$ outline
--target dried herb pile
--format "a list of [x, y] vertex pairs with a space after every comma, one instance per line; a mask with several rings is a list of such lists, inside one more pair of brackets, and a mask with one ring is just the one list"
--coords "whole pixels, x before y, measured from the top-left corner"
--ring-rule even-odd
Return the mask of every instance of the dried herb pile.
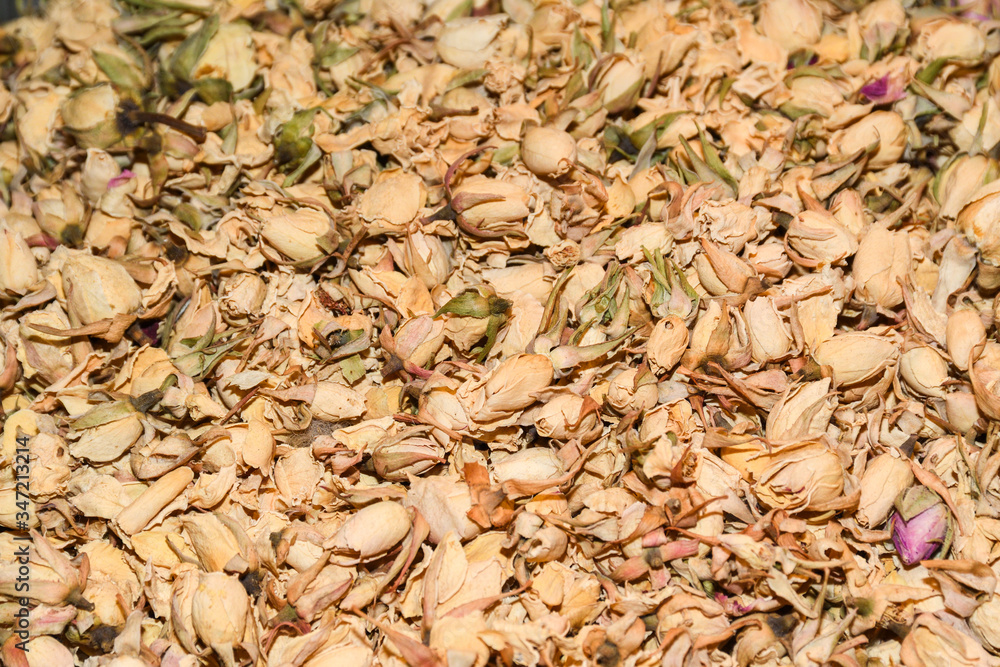
[[[49, 0], [41, 13], [0, 27], [0, 526], [0, 660], [9, 667], [380, 666], [938, 667], [1000, 665], [1000, 345], [996, 338], [1000, 282], [1000, 21], [993, 0], [940, 7], [900, 0], [626, 1], [568, 0]], [[20, 547], [30, 546], [29, 591], [18, 588]], [[31, 610], [27, 653], [15, 631], [21, 609]]]

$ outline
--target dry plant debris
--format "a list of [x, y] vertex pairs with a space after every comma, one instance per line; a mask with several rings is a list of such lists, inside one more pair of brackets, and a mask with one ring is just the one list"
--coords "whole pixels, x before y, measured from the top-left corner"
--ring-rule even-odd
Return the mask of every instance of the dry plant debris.
[[1000, 280], [1000, 24], [994, 0], [937, 5], [909, 0], [434, 0], [48, 0], [43, 11], [0, 28], [0, 386], [3, 415], [0, 474], [0, 658], [8, 667], [364, 667], [521, 665], [627, 667], [922, 667], [1000, 665], [1000, 342], [996, 341]]

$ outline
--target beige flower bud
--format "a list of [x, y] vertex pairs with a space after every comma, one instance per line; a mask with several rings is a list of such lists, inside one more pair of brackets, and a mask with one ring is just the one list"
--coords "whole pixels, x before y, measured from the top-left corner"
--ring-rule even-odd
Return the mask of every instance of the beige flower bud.
[[576, 142], [570, 134], [562, 130], [552, 128], [532, 126], [526, 130], [521, 143], [521, 158], [527, 168], [537, 175], [545, 177], [553, 177], [562, 175], [571, 169], [577, 160], [577, 147]]
[[900, 375], [908, 388], [922, 396], [931, 396], [942, 397], [946, 394], [942, 384], [949, 378], [947, 361], [935, 350], [927, 346], [918, 346], [904, 352], [900, 360]]
[[823, 16], [821, 10], [808, 0], [766, 0], [761, 6], [758, 28], [768, 37], [787, 49], [794, 50], [810, 46], [819, 41], [823, 26]]
[[526, 408], [535, 401], [534, 394], [550, 385], [555, 375], [551, 360], [543, 355], [523, 354], [506, 359], [491, 372], [484, 386], [485, 394], [484, 410], [489, 413], [506, 413]]
[[870, 528], [878, 527], [887, 517], [898, 495], [913, 483], [913, 472], [906, 461], [888, 454], [882, 454], [869, 461], [861, 480], [861, 492], [857, 515], [859, 523]]
[[971, 667], [990, 664], [990, 656], [983, 647], [975, 638], [940, 620], [932, 613], [923, 613], [918, 617], [902, 643], [900, 654], [904, 667], [936, 667], [940, 665], [948, 665], [952, 667]]
[[978, 189], [959, 213], [955, 225], [957, 230], [965, 235], [967, 239], [977, 247], [983, 261], [995, 266], [1000, 266], [1000, 227], [994, 223], [1000, 216], [1000, 180], [996, 180]]
[[672, 316], [661, 320], [655, 325], [647, 343], [647, 353], [646, 357], [652, 370], [659, 375], [666, 373], [674, 368], [679, 362], [687, 346], [689, 339], [689, 332], [683, 320], [678, 317]]
[[777, 451], [769, 457], [770, 464], [761, 472], [754, 491], [760, 501], [770, 508], [805, 509], [817, 509], [842, 497], [845, 486], [845, 472], [837, 454], [827, 446], [816, 442]]
[[832, 214], [809, 210], [805, 210], [795, 216], [791, 222], [786, 236], [789, 246], [797, 253], [808, 260], [822, 264], [835, 264], [854, 254], [858, 247], [858, 236], [846, 228]]
[[880, 336], [862, 332], [848, 332], [833, 337], [817, 346], [814, 356], [815, 360], [822, 365], [828, 365], [833, 369], [836, 382], [840, 385], [853, 385], [869, 380], [879, 375], [899, 358], [899, 349], [892, 341]]
[[237, 664], [234, 655], [234, 647], [243, 641], [247, 626], [247, 619], [250, 606], [247, 594], [242, 584], [235, 578], [219, 572], [201, 574], [191, 602], [191, 616], [194, 629], [200, 639], [217, 653], [227, 667], [233, 667]]
[[[642, 411], [647, 410], [655, 406], [658, 399], [658, 392], [655, 384], [648, 381], [637, 385], [639, 378], [638, 370], [634, 368], [629, 368], [615, 376], [611, 381], [606, 398], [607, 402], [612, 408], [621, 413], [625, 413], [634, 410]], [[652, 376], [646, 374], [645, 380], [653, 380]]]
[[445, 63], [456, 67], [467, 68], [483, 67], [486, 62], [495, 51], [494, 40], [508, 22], [508, 17], [500, 14], [490, 16], [480, 17], [457, 18], [447, 22], [435, 41], [435, 49]]
[[577, 394], [569, 392], [561, 392], [543, 403], [534, 415], [534, 422], [537, 433], [543, 437], [560, 440], [578, 439], [587, 444], [601, 433], [600, 419], [594, 411], [587, 411], [585, 415], [586, 400]]
[[25, 294], [31, 286], [38, 282], [39, 275], [35, 259], [30, 248], [21, 234], [11, 229], [5, 223], [0, 223], [0, 289], [16, 294]]
[[455, 532], [462, 541], [466, 540], [481, 532], [481, 528], [469, 519], [468, 513], [472, 506], [472, 496], [468, 485], [456, 476], [435, 476], [426, 478], [410, 477], [410, 485], [404, 505], [416, 508], [428, 523], [430, 530], [429, 537], [431, 542], [438, 543], [451, 531]]
[[421, 475], [443, 461], [444, 448], [435, 441], [428, 438], [412, 438], [401, 442], [394, 442], [377, 446], [371, 453], [372, 462], [379, 477], [390, 481], [405, 482], [409, 475]]
[[529, 195], [519, 186], [513, 183], [479, 176], [464, 180], [454, 191], [453, 205], [468, 224], [478, 228], [489, 228], [495, 225], [520, 221], [527, 217], [530, 212], [529, 205]]
[[311, 208], [304, 207], [279, 214], [266, 219], [261, 229], [260, 235], [265, 242], [293, 261], [305, 262], [319, 260], [327, 251], [323, 248], [333, 244], [336, 237], [331, 220], [325, 212]]
[[120, 99], [111, 83], [101, 83], [96, 85], [78, 89], [64, 101], [61, 110], [64, 125], [73, 135], [80, 146], [84, 148], [105, 148], [121, 140], [122, 134], [116, 122], [116, 117], [119, 111]]
[[871, 227], [860, 243], [852, 264], [852, 271], [856, 284], [856, 295], [861, 302], [887, 309], [893, 308], [903, 303], [902, 280], [911, 273], [911, 255], [910, 240], [906, 232], [892, 232], [883, 224], [878, 224]]
[[953, 392], [946, 395], [945, 399], [946, 405], [946, 414], [948, 422], [954, 426], [962, 433], [967, 433], [981, 417], [974, 394], [962, 392]]
[[751, 353], [753, 360], [762, 363], [779, 360], [791, 352], [794, 341], [788, 324], [775, 305], [774, 300], [770, 297], [759, 297], [750, 301], [744, 306], [743, 313], [747, 325], [751, 346]]
[[948, 17], [925, 22], [921, 27], [913, 48], [913, 53], [915, 57], [928, 62], [944, 58], [978, 62], [983, 57], [986, 47], [986, 42], [983, 33], [975, 23]]
[[92, 256], [82, 252], [73, 254], [65, 263], [62, 270], [62, 281], [67, 300], [68, 312], [71, 319], [85, 325], [120, 314], [132, 314], [140, 308], [142, 295], [135, 282], [128, 273], [119, 263], [105, 258]]
[[987, 648], [994, 654], [1000, 654], [1000, 595], [994, 593], [986, 603], [979, 606], [969, 618], [969, 625]]
[[237, 22], [223, 22], [197, 61], [191, 73], [194, 79], [215, 78], [227, 80], [231, 84], [234, 91], [241, 91], [250, 85], [256, 75], [256, 54], [252, 37], [253, 30], [249, 24]]
[[189, 468], [183, 466], [164, 475], [150, 486], [134, 501], [117, 515], [115, 521], [124, 533], [131, 535], [141, 530], [157, 515], [177, 498], [194, 478], [194, 472]]
[[987, 341], [980, 355], [969, 368], [969, 374], [978, 405], [983, 414], [990, 419], [1000, 419], [1000, 344], [992, 341]]
[[562, 557], [568, 545], [568, 537], [564, 531], [554, 526], [546, 526], [533, 533], [522, 545], [519, 549], [528, 562], [539, 563], [554, 561]]
[[895, 164], [902, 156], [908, 142], [908, 129], [903, 119], [898, 113], [890, 111], [877, 111], [863, 117], [852, 125], [836, 132], [831, 136], [828, 149], [832, 159], [837, 160], [846, 159], [858, 151], [878, 142], [878, 147], [869, 159], [868, 166], [873, 169], [881, 169]]
[[767, 418], [766, 433], [768, 440], [774, 442], [793, 442], [818, 436], [825, 432], [836, 407], [836, 399], [830, 392], [831, 383], [829, 378], [790, 387], [772, 409]]
[[[33, 638], [26, 643], [23, 655], [26, 660], [26, 667], [74, 667], [75, 663], [72, 653], [59, 641], [55, 637], [47, 636], [40, 636]], [[13, 658], [6, 656], [4, 662], [12, 667], [18, 664]]]
[[39, 194], [35, 209], [36, 220], [43, 231], [54, 238], [70, 245], [77, 245], [84, 235], [85, 213], [84, 204], [74, 185], [65, 182], [59, 187], [49, 188]]
[[955, 218], [966, 204], [970, 202], [977, 190], [995, 180], [1000, 170], [996, 161], [984, 155], [961, 155], [948, 163], [932, 183], [932, 191], [936, 200], [940, 203], [940, 216], [951, 219]]
[[831, 118], [838, 109], [844, 102], [844, 95], [840, 88], [825, 78], [813, 76], [802, 76], [794, 79], [788, 87], [792, 97], [780, 107], [784, 111], [790, 111], [801, 114], [810, 113], [817, 113], [827, 118]]
[[267, 292], [267, 286], [258, 275], [249, 273], [239, 273], [228, 277], [221, 282], [219, 289], [219, 302], [222, 313], [235, 323], [240, 324], [246, 323], [248, 318], [258, 314], [264, 302]]
[[544, 254], [557, 270], [563, 270], [577, 265], [580, 261], [582, 257], [581, 246], [576, 242], [569, 239], [565, 239], [545, 249]]
[[111, 155], [105, 151], [97, 148], [88, 148], [87, 156], [81, 172], [81, 191], [93, 207], [107, 191], [111, 181], [121, 173], [121, 169]]
[[646, 63], [641, 55], [633, 52], [613, 56], [601, 70], [596, 80], [594, 88], [601, 91], [601, 101], [606, 110], [612, 114], [618, 113], [633, 108], [640, 96], [645, 79]]
[[335, 535], [324, 543], [324, 548], [330, 548], [356, 556], [358, 562], [363, 562], [379, 556], [390, 550], [403, 539], [410, 530], [411, 520], [407, 510], [397, 502], [383, 501], [363, 508], [348, 519]]
[[544, 447], [531, 447], [512, 454], [493, 464], [492, 469], [497, 481], [502, 483], [513, 480], [524, 481], [537, 481], [560, 477], [564, 471], [563, 462], [555, 451]]
[[358, 215], [364, 220], [375, 224], [377, 229], [401, 231], [416, 218], [424, 204], [427, 196], [426, 187], [420, 176], [410, 173], [405, 173], [400, 170], [388, 170], [379, 174], [377, 181], [363, 193], [357, 205]]

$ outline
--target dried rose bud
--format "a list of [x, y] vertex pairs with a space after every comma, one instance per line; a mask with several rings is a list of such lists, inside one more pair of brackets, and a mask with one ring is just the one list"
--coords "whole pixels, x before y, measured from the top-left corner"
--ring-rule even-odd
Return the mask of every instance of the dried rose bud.
[[943, 384], [949, 378], [948, 362], [935, 350], [928, 346], [921, 345], [908, 350], [901, 356], [899, 369], [900, 375], [907, 387], [918, 395], [942, 397], [946, 394]]
[[977, 667], [989, 664], [993, 661], [980, 642], [964, 628], [960, 629], [951, 623], [940, 619], [933, 613], [922, 613], [911, 626], [899, 650], [899, 660], [893, 659], [885, 664], [897, 663], [909, 667], [935, 667], [947, 665], [951, 667]]
[[951, 545], [954, 531], [953, 519], [949, 509], [938, 494], [923, 486], [914, 486], [902, 492], [896, 499], [894, 505], [896, 511], [890, 521], [893, 543], [900, 558], [906, 566], [913, 565], [936, 554], [940, 557], [946, 556]]
[[202, 573], [191, 602], [192, 621], [196, 634], [205, 644], [213, 649], [227, 667], [235, 667], [234, 648], [242, 642], [247, 628], [247, 619], [250, 605], [246, 591], [238, 579], [220, 572]]
[[885, 224], [876, 224], [871, 227], [860, 243], [852, 264], [852, 273], [857, 286], [855, 293], [860, 302], [887, 309], [894, 308], [903, 302], [902, 284], [911, 271], [911, 256], [910, 240], [907, 233], [890, 231]]
[[13, 230], [4, 223], [0, 223], [0, 290], [6, 291], [16, 294], [25, 294], [31, 286], [38, 282], [39, 276], [35, 258], [21, 234]]
[[837, 160], [847, 159], [858, 151], [877, 143], [877, 147], [869, 159], [868, 166], [873, 169], [881, 169], [895, 164], [902, 156], [908, 142], [908, 129], [902, 117], [897, 113], [890, 111], [877, 111], [863, 117], [845, 129], [839, 130], [832, 135], [829, 142], [829, 151], [832, 159]]
[[660, 320], [654, 327], [647, 344], [647, 358], [651, 370], [660, 375], [672, 370], [679, 362], [688, 344], [689, 332], [682, 319], [672, 316]]
[[978, 408], [975, 395], [967, 392], [953, 392], [946, 395], [945, 399], [946, 405], [946, 416], [949, 423], [955, 427], [962, 433], [966, 433], [974, 427], [976, 423], [982, 416]]
[[783, 359], [791, 350], [794, 342], [789, 325], [776, 306], [773, 298], [762, 296], [747, 302], [743, 309], [743, 313], [747, 326], [751, 347], [751, 354], [754, 361], [763, 363]]
[[122, 265], [112, 260], [80, 252], [72, 255], [65, 263], [62, 270], [62, 281], [67, 300], [67, 309], [71, 319], [85, 325], [120, 314], [130, 314], [136, 312], [141, 304], [142, 295], [135, 282]]
[[820, 9], [809, 0], [768, 0], [762, 4], [758, 26], [765, 35], [787, 49], [794, 50], [813, 45], [820, 39], [823, 26], [823, 15]]
[[469, 68], [483, 67], [490, 56], [495, 50], [493, 43], [496, 37], [509, 21], [508, 17], [501, 14], [496, 14], [491, 16], [479, 17], [457, 18], [446, 23], [435, 41], [435, 49], [445, 63], [456, 67]]
[[838, 385], [851, 385], [866, 381], [879, 375], [899, 358], [899, 348], [893, 341], [881, 336], [860, 332], [848, 332], [833, 337], [819, 345], [813, 355], [818, 364], [832, 367], [834, 374], [834, 378]]
[[394, 501], [383, 501], [363, 508], [356, 513], [338, 530], [336, 534], [324, 543], [324, 548], [330, 548], [347, 553], [356, 558], [359, 563], [384, 554], [401, 541], [409, 531], [412, 522], [409, 514], [403, 506]]
[[553, 177], [562, 175], [574, 166], [577, 158], [577, 147], [576, 142], [570, 134], [562, 130], [553, 128], [532, 126], [526, 130], [521, 143], [521, 158], [527, 168], [537, 175], [545, 177]]
[[858, 521], [864, 526], [871, 528], [878, 526], [885, 520], [893, 506], [895, 500], [901, 492], [910, 487], [913, 481], [913, 474], [908, 462], [888, 454], [882, 454], [869, 461], [861, 478], [861, 493], [857, 513]]
[[966, 204], [970, 202], [975, 192], [980, 188], [996, 180], [1000, 173], [1000, 165], [996, 160], [983, 155], [972, 156], [961, 154], [947, 163], [932, 181], [931, 192], [940, 204], [939, 215], [951, 219], [955, 218]]
[[248, 87], [256, 75], [257, 66], [251, 28], [248, 24], [236, 22], [226, 22], [220, 24], [218, 29], [209, 41], [190, 73], [194, 80], [213, 78], [227, 81], [235, 93]]
[[987, 602], [977, 607], [968, 620], [969, 625], [987, 648], [994, 654], [1000, 653], [1000, 595], [994, 593]]
[[972, 309], [964, 308], [955, 311], [949, 316], [946, 331], [946, 346], [953, 364], [960, 370], [965, 371], [969, 369], [970, 356], [975, 348], [986, 341], [987, 335], [986, 329], [978, 312]]
[[223, 280], [219, 287], [219, 303], [221, 312], [236, 324], [245, 324], [250, 316], [258, 315], [267, 293], [267, 286], [258, 275], [250, 273], [238, 273]]
[[521, 221], [530, 214], [528, 193], [518, 185], [509, 182], [477, 176], [465, 180], [454, 191], [452, 206], [470, 226], [482, 229], [488, 229], [496, 225]]
[[75, 91], [63, 102], [61, 113], [65, 127], [73, 136], [82, 148], [106, 148], [120, 141], [123, 137], [123, 128], [119, 121], [119, 116], [122, 100], [114, 87], [109, 83], [100, 83], [93, 86], [80, 88]]
[[1000, 214], [1000, 180], [996, 180], [980, 188], [972, 194], [968, 201], [958, 214], [955, 224], [956, 229], [963, 234], [979, 251], [983, 261], [993, 266], [1000, 266], [1000, 227], [994, 223]]
[[772, 508], [805, 509], [817, 508], [841, 498], [845, 487], [845, 472], [837, 453], [823, 444], [815, 442], [780, 450], [768, 457], [770, 464], [760, 474], [753, 491], [763, 504]]
[[265, 219], [260, 234], [265, 242], [293, 261], [306, 262], [318, 260], [335, 244], [336, 234], [331, 221], [327, 214], [317, 209], [303, 207]]
[[379, 477], [390, 481], [401, 482], [406, 481], [409, 475], [421, 475], [440, 463], [444, 462], [444, 448], [435, 441], [428, 438], [412, 438], [404, 441], [377, 446], [371, 453], [372, 462]]
[[563, 462], [555, 451], [544, 447], [533, 447], [516, 452], [504, 458], [492, 466], [494, 474], [498, 482], [504, 482], [512, 480], [544, 480], [558, 477], [563, 474], [564, 470]]
[[534, 423], [539, 436], [560, 440], [579, 439], [586, 445], [601, 433], [601, 424], [596, 411], [586, 411], [586, 399], [574, 393], [563, 392], [544, 402], [534, 414]]
[[806, 210], [795, 216], [791, 222], [786, 236], [788, 244], [794, 252], [808, 260], [821, 264], [835, 264], [854, 254], [858, 247], [858, 236], [842, 224], [836, 217], [829, 213]]
[[609, 58], [598, 74], [594, 88], [601, 91], [601, 101], [606, 110], [612, 114], [620, 113], [634, 107], [640, 96], [645, 82], [645, 74], [646, 64], [641, 54], [631, 52], [614, 55]]
[[928, 63], [941, 59], [953, 59], [971, 62], [977, 61], [983, 57], [986, 47], [986, 42], [982, 31], [975, 24], [949, 17], [945, 17], [926, 22], [921, 26], [913, 47], [913, 55]]

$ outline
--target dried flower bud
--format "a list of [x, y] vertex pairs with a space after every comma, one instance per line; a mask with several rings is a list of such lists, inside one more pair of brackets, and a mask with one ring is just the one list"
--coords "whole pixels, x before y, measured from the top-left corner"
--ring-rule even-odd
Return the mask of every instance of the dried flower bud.
[[901, 356], [899, 368], [900, 375], [908, 388], [922, 396], [931, 396], [942, 397], [946, 394], [942, 385], [947, 380], [949, 375], [947, 362], [938, 352], [928, 346], [918, 346], [907, 351]]
[[947, 17], [926, 22], [921, 27], [915, 42], [913, 52], [915, 56], [929, 63], [941, 59], [955, 59], [970, 62], [977, 61], [983, 57], [986, 48], [986, 44], [982, 31], [972, 23]]
[[392, 481], [401, 482], [406, 480], [409, 475], [421, 475], [445, 460], [441, 457], [445, 454], [444, 448], [433, 440], [425, 438], [412, 438], [404, 441], [377, 446], [371, 453], [372, 462], [378, 475], [382, 478]]
[[754, 491], [759, 500], [769, 507], [792, 509], [817, 509], [842, 497], [845, 487], [845, 471], [836, 452], [821, 443], [807, 443], [802, 445], [781, 450], [768, 457], [770, 464], [760, 474]]
[[881, 454], [868, 462], [861, 480], [861, 493], [857, 515], [860, 524], [873, 529], [885, 521], [897, 497], [913, 483], [913, 473], [908, 463], [889, 454]]
[[788, 324], [777, 308], [772, 297], [759, 297], [750, 301], [744, 306], [743, 313], [747, 326], [751, 347], [751, 354], [754, 361], [763, 363], [780, 360], [791, 352], [794, 341]]
[[470, 68], [483, 67], [494, 50], [493, 41], [508, 22], [508, 17], [500, 14], [490, 16], [480, 17], [457, 18], [447, 22], [435, 41], [435, 49], [445, 63], [457, 67]]
[[647, 353], [646, 357], [652, 370], [659, 375], [666, 373], [674, 368], [679, 362], [687, 346], [689, 338], [689, 332], [682, 319], [672, 316], [660, 320], [654, 327], [647, 344]]
[[975, 348], [986, 341], [987, 334], [986, 329], [978, 312], [971, 309], [961, 309], [955, 311], [949, 316], [946, 331], [946, 346], [953, 364], [960, 370], [965, 371], [969, 369], [970, 356]]
[[534, 422], [537, 433], [543, 437], [559, 440], [579, 439], [585, 445], [601, 434], [601, 422], [595, 411], [587, 409], [587, 400], [572, 392], [561, 392], [543, 403], [534, 414]]
[[846, 228], [832, 214], [808, 210], [800, 212], [791, 222], [787, 234], [787, 242], [794, 251], [806, 259], [822, 264], [835, 264], [854, 254], [858, 247], [858, 236]]
[[191, 613], [194, 629], [200, 639], [207, 645], [213, 649], [227, 667], [235, 667], [234, 648], [242, 642], [247, 628], [247, 619], [249, 611], [249, 599], [243, 585], [235, 578], [219, 572], [200, 574], [197, 588], [191, 601]]
[[932, 192], [935, 198], [940, 204], [940, 216], [951, 219], [955, 218], [966, 204], [972, 201], [973, 195], [982, 187], [996, 180], [1000, 173], [1000, 166], [997, 161], [984, 155], [971, 156], [963, 154], [949, 161], [932, 182]]
[[12, 230], [6, 224], [0, 223], [0, 290], [16, 294], [25, 294], [31, 286], [38, 282], [39, 276], [35, 259], [30, 248], [20, 233]]
[[521, 158], [527, 168], [537, 175], [545, 177], [554, 177], [562, 175], [574, 166], [577, 158], [577, 147], [576, 142], [570, 134], [564, 131], [553, 128], [532, 126], [526, 130], [521, 143]]
[[328, 248], [335, 246], [336, 235], [332, 223], [326, 213], [316, 209], [304, 207], [267, 218], [260, 231], [262, 239], [285, 256], [296, 262], [311, 262], [319, 259], [328, 252]]
[[874, 154], [869, 158], [868, 167], [875, 169], [881, 169], [896, 163], [902, 156], [908, 142], [908, 129], [902, 117], [897, 113], [890, 111], [877, 111], [863, 117], [852, 125], [833, 134], [829, 142], [829, 151], [833, 160], [845, 160], [857, 152], [877, 144]]
[[969, 618], [969, 625], [990, 652], [996, 654], [1000, 653], [1000, 595], [994, 593], [988, 601], [978, 607]]
[[529, 215], [529, 196], [519, 185], [509, 182], [477, 176], [465, 180], [454, 191], [452, 205], [456, 212], [463, 216], [464, 220], [473, 227], [489, 229], [495, 225], [520, 221]]
[[533, 447], [516, 452], [504, 458], [492, 466], [494, 475], [500, 483], [513, 480], [522, 481], [526, 480], [533, 481], [544, 480], [559, 477], [564, 471], [563, 464], [556, 451], [543, 447]]
[[762, 4], [758, 26], [765, 35], [787, 49], [794, 50], [810, 46], [819, 41], [823, 26], [823, 16], [821, 10], [809, 0], [768, 0]]
[[248, 318], [258, 314], [267, 294], [267, 287], [261, 278], [255, 274], [245, 273], [238, 273], [223, 280], [220, 286], [220, 309], [224, 315], [229, 317], [232, 322], [239, 324], [246, 323]]
[[608, 113], [615, 114], [633, 108], [640, 97], [645, 80], [645, 71], [646, 65], [641, 55], [637, 53], [623, 53], [610, 57], [600, 71], [596, 80], [595, 89], [601, 90], [601, 101]]
[[931, 613], [923, 613], [916, 619], [902, 643], [900, 653], [901, 663], [906, 667], [936, 667], [940, 665], [949, 665], [949, 667], [973, 667], [990, 664], [991, 658], [980, 643], [966, 631], [961, 630], [951, 624], [941, 620]]
[[814, 357], [819, 364], [829, 366], [833, 369], [836, 382], [841, 385], [851, 385], [866, 381], [880, 374], [899, 358], [899, 350], [893, 342], [881, 336], [860, 332], [850, 332], [834, 336], [817, 347]]
[[946, 395], [946, 415], [948, 422], [958, 429], [962, 434], [970, 431], [981, 417], [974, 394], [963, 392], [953, 392]]
[[853, 275], [857, 285], [855, 294], [861, 302], [887, 309], [896, 307], [903, 302], [902, 282], [911, 272], [911, 256], [910, 241], [906, 233], [889, 231], [886, 225], [878, 224], [871, 227], [860, 243], [852, 264]]
[[113, 86], [109, 83], [100, 83], [93, 86], [76, 89], [63, 103], [61, 113], [65, 127], [74, 137], [79, 145], [84, 148], [107, 148], [120, 141], [123, 135], [122, 128], [118, 121], [121, 104], [121, 99]]
[[336, 534], [324, 543], [324, 547], [348, 553], [359, 562], [363, 562], [383, 554], [401, 541], [410, 530], [411, 520], [405, 508], [397, 502], [383, 501], [363, 508], [356, 513], [338, 530]]
[[936, 553], [941, 557], [946, 556], [953, 538], [954, 526], [950, 510], [936, 493], [923, 486], [916, 486], [903, 491], [896, 499], [894, 505], [896, 511], [893, 515], [890, 523], [893, 543], [901, 560], [908, 566], [929, 558]]
[[993, 266], [1000, 266], [1000, 228], [994, 222], [1000, 214], [1000, 179], [981, 187], [971, 196], [956, 218], [955, 226], [979, 251], [983, 261]]
[[85, 325], [120, 314], [132, 314], [140, 308], [142, 295], [135, 282], [125, 269], [117, 262], [101, 257], [96, 257], [82, 252], [73, 254], [65, 263], [62, 270], [62, 283], [67, 299], [68, 313], [71, 319]]

